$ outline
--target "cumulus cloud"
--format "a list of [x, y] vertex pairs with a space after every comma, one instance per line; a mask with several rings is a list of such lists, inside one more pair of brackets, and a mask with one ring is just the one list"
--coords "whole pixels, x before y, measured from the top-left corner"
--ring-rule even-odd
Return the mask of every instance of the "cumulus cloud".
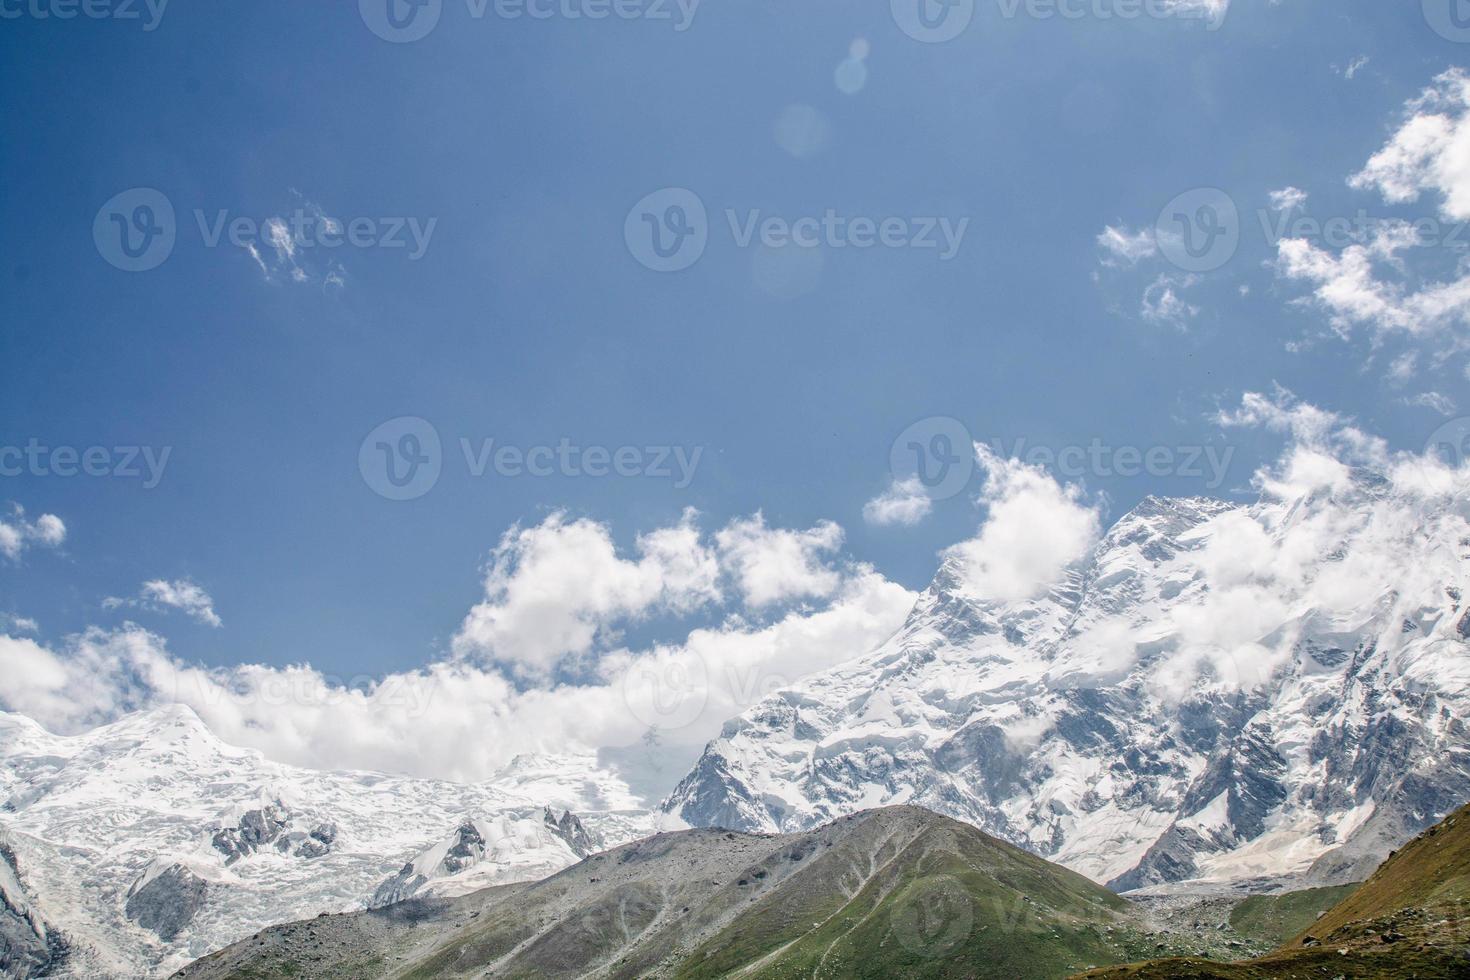
[[843, 577], [830, 563], [828, 557], [842, 546], [844, 535], [842, 529], [832, 521], [823, 521], [807, 530], [772, 529], [767, 526], [763, 515], [759, 513], [750, 518], [733, 521], [715, 535], [721, 562], [727, 566], [746, 604], [757, 609], [778, 603], [799, 599], [825, 597], [835, 593]]
[[1402, 233], [1409, 227], [1400, 223], [1389, 223], [1375, 230], [1369, 243], [1351, 245], [1335, 254], [1305, 239], [1285, 239], [1278, 244], [1277, 270], [1284, 278], [1304, 282], [1314, 287], [1312, 302], [1328, 314], [1335, 329], [1345, 337], [1356, 326], [1366, 326], [1377, 336], [1398, 332], [1420, 337], [1463, 328], [1470, 320], [1470, 275], [1446, 282], [1409, 283], [1380, 277], [1374, 263], [1394, 266], [1400, 254], [1414, 243]]
[[222, 622], [214, 608], [213, 600], [207, 591], [197, 584], [186, 579], [170, 581], [158, 579], [145, 582], [136, 596], [129, 598], [108, 597], [103, 603], [105, 608], [114, 609], [122, 607], [140, 608], [155, 611], [176, 610], [203, 624], [216, 628], [222, 627]]
[[1098, 509], [1085, 503], [1077, 486], [1062, 486], [1043, 469], [1000, 456], [978, 443], [975, 450], [987, 476], [979, 500], [987, 512], [977, 537], [951, 547], [945, 555], [958, 560], [965, 585], [972, 595], [982, 600], [1013, 601], [1031, 598], [1058, 581], [1067, 567], [1084, 556], [1100, 534]]
[[565, 657], [586, 655], [620, 621], [634, 620], [657, 611], [686, 611], [720, 599], [719, 566], [715, 553], [702, 543], [692, 510], [678, 524], [637, 538], [637, 558], [620, 557], [608, 527], [587, 519], [570, 520], [564, 513], [555, 513], [535, 528], [514, 527], [503, 536], [492, 556], [485, 580], [485, 599], [469, 611], [452, 643], [456, 654], [511, 664], [533, 673], [548, 671]]
[[900, 525], [908, 527], [916, 525], [932, 512], [932, 502], [918, 477], [914, 476], [903, 480], [894, 479], [883, 493], [867, 502], [863, 510], [864, 519], [869, 523], [880, 526]]
[[13, 505], [11, 515], [6, 519], [0, 519], [0, 556], [16, 561], [29, 547], [57, 548], [66, 540], [66, 526], [60, 518], [52, 514], [42, 514], [34, 520], [27, 520], [25, 510], [20, 505]]
[[1406, 106], [1405, 120], [1390, 141], [1370, 159], [1364, 169], [1351, 178], [1353, 188], [1376, 188], [1389, 203], [1413, 203], [1426, 191], [1441, 196], [1441, 215], [1450, 220], [1470, 220], [1470, 74], [1456, 67], [1439, 76], [1425, 92]]
[[[1462, 262], [1450, 277], [1416, 273], [1405, 263], [1405, 253], [1421, 244], [1419, 231], [1408, 221], [1384, 221], [1372, 229], [1364, 240], [1334, 253], [1304, 239], [1286, 239], [1278, 243], [1277, 270], [1283, 278], [1307, 283], [1314, 289], [1310, 301], [1330, 315], [1333, 327], [1345, 336], [1355, 327], [1367, 327], [1376, 337], [1396, 333], [1422, 338], [1449, 335], [1464, 343], [1464, 329], [1470, 322], [1470, 279]], [[1356, 190], [1376, 190], [1389, 204], [1411, 204], [1427, 194], [1437, 196], [1439, 216], [1448, 223], [1470, 219], [1470, 75], [1458, 68], [1444, 73], [1420, 96], [1406, 104], [1402, 126], [1348, 183]]]
[[793, 610], [770, 624], [754, 626], [736, 617], [716, 627], [693, 630], [680, 643], [608, 651], [583, 683], [522, 686], [499, 670], [454, 658], [378, 678], [334, 678], [306, 665], [279, 667], [252, 664], [217, 669], [186, 663], [172, 654], [160, 637], [132, 625], [113, 631], [93, 629], [52, 650], [26, 638], [0, 636], [0, 670], [16, 680], [0, 688], [0, 707], [28, 715], [55, 732], [77, 732], [144, 708], [177, 703], [189, 705], [224, 741], [260, 750], [277, 761], [317, 768], [364, 768], [459, 780], [486, 779], [519, 753], [586, 752], [638, 743], [651, 729], [659, 732], [658, 751], [674, 766], [685, 766], [726, 720], [797, 677], [866, 653], [893, 634], [914, 602], [915, 595], [866, 568], [846, 579], [831, 601], [819, 610]]

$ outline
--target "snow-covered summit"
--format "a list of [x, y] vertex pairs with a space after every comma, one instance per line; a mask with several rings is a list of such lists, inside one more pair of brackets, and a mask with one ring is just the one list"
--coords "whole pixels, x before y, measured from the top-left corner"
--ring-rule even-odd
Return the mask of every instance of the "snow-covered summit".
[[1372, 474], [1351, 472], [1331, 485], [1245, 507], [1214, 500], [1149, 498], [1104, 533], [1088, 555], [1038, 595], [1019, 601], [988, 600], [973, 587], [961, 556], [948, 557], [902, 629], [881, 649], [776, 692], [728, 725], [664, 804], [665, 813], [690, 825], [791, 832], [866, 807], [913, 802], [949, 814], [1122, 889], [1193, 878], [1227, 879], [1314, 871], [1320, 877], [1352, 877], [1414, 832], [1470, 798], [1470, 525], [1470, 496], [1462, 484], [1438, 494], [1405, 489]]
[[[0, 829], [15, 859], [2, 886], [20, 912], [10, 917], [38, 951], [65, 940], [67, 969], [79, 976], [161, 974], [276, 922], [367, 906], [380, 886], [463, 824], [505, 829], [476, 860], [436, 870], [436, 890], [452, 893], [487, 884], [541, 877], [577, 861], [576, 833], [617, 844], [648, 832], [650, 819], [615, 776], [597, 769], [594, 757], [566, 756], [522, 759], [519, 779], [463, 784], [374, 773], [310, 771], [269, 761], [256, 751], [226, 745], [187, 707], [173, 705], [131, 715], [78, 736], [56, 736], [22, 716], [0, 713]], [[556, 806], [555, 827], [544, 822], [547, 807]]]

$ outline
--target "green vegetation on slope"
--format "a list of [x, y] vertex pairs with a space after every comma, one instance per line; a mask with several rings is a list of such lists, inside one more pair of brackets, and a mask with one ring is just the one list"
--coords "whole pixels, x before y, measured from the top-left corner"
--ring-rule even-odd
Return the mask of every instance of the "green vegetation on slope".
[[[1427, 831], [1389, 858], [1366, 882], [1356, 888], [1320, 918], [1305, 926], [1280, 950], [1249, 962], [1228, 964], [1189, 959], [1160, 960], [1094, 971], [1084, 975], [1093, 980], [1270, 980], [1322, 977], [1435, 980], [1470, 977], [1470, 809], [1468, 805]], [[1258, 910], [1247, 910], [1246, 915], [1263, 914]]]
[[1358, 885], [1345, 885], [1300, 890], [1274, 895], [1259, 895], [1246, 898], [1234, 907], [1229, 918], [1229, 924], [1236, 932], [1276, 947], [1312, 926], [1323, 915], [1355, 890]]

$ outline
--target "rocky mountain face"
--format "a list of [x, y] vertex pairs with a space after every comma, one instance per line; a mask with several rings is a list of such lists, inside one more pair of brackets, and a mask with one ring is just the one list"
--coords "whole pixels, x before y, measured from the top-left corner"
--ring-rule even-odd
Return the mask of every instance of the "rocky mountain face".
[[[472, 785], [363, 773], [309, 771], [269, 762], [258, 753], [225, 745], [188, 708], [172, 707], [130, 716], [77, 737], [56, 737], [22, 716], [0, 716], [0, 975], [158, 976], [272, 924], [411, 895], [455, 895], [490, 885], [540, 878], [574, 863], [594, 848], [643, 836], [652, 830], [648, 810], [591, 757], [519, 758], [503, 778]], [[406, 863], [415, 871], [400, 882]]]
[[1191, 879], [1222, 881], [1307, 873], [1320, 882], [1360, 880], [1397, 845], [1470, 798], [1470, 495], [1463, 484], [1416, 487], [1411, 473], [1394, 481], [1346, 469], [1322, 486], [1294, 495], [1279, 489], [1248, 508], [1205, 499], [1150, 499], [1119, 521], [1062, 579], [1029, 600], [997, 601], [978, 591], [961, 558], [949, 557], [899, 633], [877, 651], [776, 693], [727, 725], [662, 807], [686, 825], [789, 833], [868, 807], [911, 802], [948, 814], [1123, 891]]
[[[325, 980], [399, 976], [447, 977], [626, 978], [752, 976], [1058, 978], [1089, 966], [1138, 958], [1159, 946], [1159, 937], [1137, 908], [1090, 881], [960, 823], [915, 807], [894, 807], [853, 815], [804, 833], [766, 836], [705, 829], [661, 834], [596, 855], [541, 882], [488, 889], [456, 899], [407, 902], [381, 909], [305, 921], [275, 928], [187, 967], [178, 977], [198, 980], [284, 976], [292, 972]], [[1212, 951], [1202, 939], [1181, 946], [1183, 950]]]
[[[565, 810], [559, 820], [549, 806], [539, 811], [508, 811], [491, 818], [467, 818], [447, 836], [418, 854], [375, 890], [369, 906], [376, 908], [417, 897], [462, 895], [494, 884], [543, 876], [570, 865], [592, 853], [600, 839], [588, 831], [577, 816]], [[535, 854], [542, 867], [537, 875], [523, 856]], [[515, 879], [508, 876], [504, 869], [516, 866]]]
[[68, 949], [59, 931], [42, 919], [21, 879], [18, 860], [7, 839], [0, 839], [0, 975], [21, 979], [50, 975], [60, 971], [66, 962]]

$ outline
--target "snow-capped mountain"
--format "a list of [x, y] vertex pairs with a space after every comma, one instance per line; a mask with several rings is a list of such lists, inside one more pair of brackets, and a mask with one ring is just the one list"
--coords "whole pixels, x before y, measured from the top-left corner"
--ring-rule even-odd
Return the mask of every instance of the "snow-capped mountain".
[[[558, 819], [549, 807], [539, 813], [505, 812], [493, 818], [466, 818], [454, 831], [407, 862], [399, 872], [376, 888], [370, 906], [381, 907], [415, 897], [453, 897], [512, 880], [535, 880], [559, 871], [594, 852], [600, 843], [569, 810]], [[537, 873], [530, 873], [532, 863], [541, 865]], [[514, 877], [507, 874], [507, 868], [514, 868]]]
[[[365, 907], [410, 864], [421, 881], [400, 883], [406, 894], [456, 894], [493, 884], [541, 878], [575, 862], [591, 847], [635, 839], [650, 831], [649, 813], [615, 776], [597, 768], [592, 757], [562, 756], [517, 759], [505, 778], [470, 785], [369, 773], [309, 771], [267, 761], [256, 751], [230, 747], [216, 738], [191, 709], [175, 706], [132, 715], [79, 736], [58, 737], [19, 715], [0, 713], [0, 935], [17, 954], [36, 962], [60, 960], [59, 976], [160, 975], [277, 922]], [[478, 845], [462, 832], [468, 825], [480, 839]]]
[[662, 807], [689, 825], [792, 832], [855, 810], [913, 802], [966, 821], [1121, 890], [1189, 879], [1235, 879], [1309, 872], [1322, 880], [1360, 877], [1395, 846], [1470, 798], [1470, 501], [1463, 470], [1451, 488], [1403, 472], [1396, 480], [1324, 465], [1323, 485], [1298, 494], [1270, 493], [1250, 508], [1204, 499], [1150, 499], [1115, 524], [1059, 583], [1032, 600], [1000, 602], [977, 593], [962, 556], [950, 555], [900, 631], [875, 653], [796, 683], [730, 722]]

